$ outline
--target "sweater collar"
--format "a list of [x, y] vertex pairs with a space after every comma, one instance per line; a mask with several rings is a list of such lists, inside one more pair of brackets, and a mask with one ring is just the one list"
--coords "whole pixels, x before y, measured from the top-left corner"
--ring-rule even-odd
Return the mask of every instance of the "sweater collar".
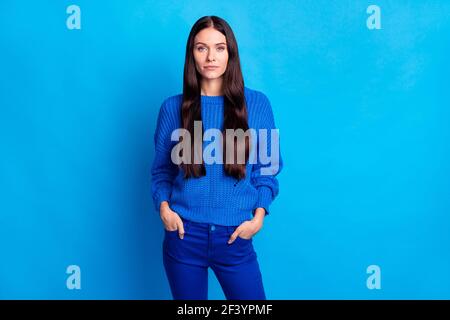
[[201, 95], [201, 103], [204, 104], [209, 104], [222, 105], [224, 102], [224, 97], [223, 95], [219, 96], [209, 96]]

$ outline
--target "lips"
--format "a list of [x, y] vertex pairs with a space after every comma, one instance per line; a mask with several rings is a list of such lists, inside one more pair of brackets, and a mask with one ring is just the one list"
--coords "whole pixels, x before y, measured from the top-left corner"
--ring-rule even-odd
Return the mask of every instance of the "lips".
[[214, 69], [219, 67], [217, 66], [206, 66], [203, 68], [208, 69]]

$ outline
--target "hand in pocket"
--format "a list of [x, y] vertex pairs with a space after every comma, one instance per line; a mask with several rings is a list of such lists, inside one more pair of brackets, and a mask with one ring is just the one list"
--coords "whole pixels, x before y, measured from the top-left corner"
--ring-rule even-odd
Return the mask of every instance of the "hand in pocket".
[[161, 205], [160, 210], [160, 216], [166, 230], [169, 231], [174, 231], [178, 230], [179, 235], [180, 239], [184, 239], [184, 232], [185, 234], [183, 222], [181, 218], [175, 211], [171, 210], [167, 202], [163, 202]]

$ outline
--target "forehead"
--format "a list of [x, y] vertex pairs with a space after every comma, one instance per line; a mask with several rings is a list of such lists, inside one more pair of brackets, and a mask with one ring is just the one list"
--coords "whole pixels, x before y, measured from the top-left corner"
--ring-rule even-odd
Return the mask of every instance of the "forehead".
[[214, 45], [218, 43], [226, 43], [226, 38], [222, 33], [211, 27], [202, 30], [198, 33], [197, 34], [194, 39], [194, 43], [201, 42], [208, 44]]

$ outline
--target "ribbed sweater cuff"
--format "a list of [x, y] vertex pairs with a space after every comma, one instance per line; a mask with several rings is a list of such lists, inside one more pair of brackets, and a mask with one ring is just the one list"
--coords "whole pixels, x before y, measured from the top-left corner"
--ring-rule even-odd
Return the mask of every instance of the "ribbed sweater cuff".
[[264, 186], [260, 186], [259, 188], [258, 186], [258, 198], [255, 209], [261, 207], [265, 209], [265, 215], [269, 215], [269, 207], [273, 200], [272, 195], [272, 190], [268, 187]]
[[155, 195], [153, 199], [154, 201], [155, 210], [158, 212], [160, 212], [160, 208], [161, 202], [170, 200], [171, 190], [169, 189], [160, 189]]

